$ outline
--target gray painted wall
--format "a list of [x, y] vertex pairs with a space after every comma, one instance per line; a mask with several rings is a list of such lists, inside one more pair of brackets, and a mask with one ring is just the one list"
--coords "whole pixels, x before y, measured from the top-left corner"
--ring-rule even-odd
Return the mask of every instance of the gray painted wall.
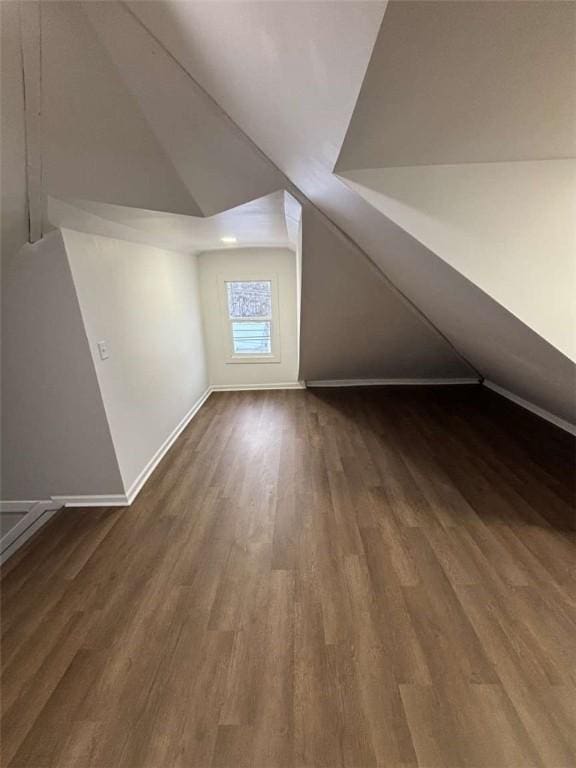
[[1, 495], [3, 499], [48, 499], [51, 495], [98, 494], [124, 493], [123, 486], [66, 253], [60, 232], [54, 232], [33, 246], [26, 246], [12, 258], [4, 260], [2, 287], [2, 362], [3, 378], [2, 401], [2, 484]]
[[[69, 196], [138, 207], [199, 215], [199, 208], [176, 168], [149, 125], [137, 101], [126, 86], [106, 52], [78, 2], [42, 2], [43, 169], [46, 192], [57, 197]], [[144, 80], [148, 77], [143, 68], [141, 74]]]
[[302, 305], [299, 379], [310, 380], [378, 378], [450, 378], [473, 377], [477, 374], [449, 346], [387, 283], [382, 275], [355, 246], [332, 229], [313, 208], [304, 205], [302, 224], [303, 250]]

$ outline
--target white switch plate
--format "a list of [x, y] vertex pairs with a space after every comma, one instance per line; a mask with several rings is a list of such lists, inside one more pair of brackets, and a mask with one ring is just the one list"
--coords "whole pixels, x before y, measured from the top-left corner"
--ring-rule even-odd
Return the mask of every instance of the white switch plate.
[[99, 355], [101, 360], [105, 360], [109, 358], [109, 353], [108, 346], [106, 341], [101, 341], [97, 343]]

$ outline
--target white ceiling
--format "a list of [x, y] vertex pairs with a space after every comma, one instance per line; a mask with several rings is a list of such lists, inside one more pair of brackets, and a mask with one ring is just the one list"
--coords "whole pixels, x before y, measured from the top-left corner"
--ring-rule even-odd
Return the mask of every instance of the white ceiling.
[[[295, 248], [300, 205], [287, 193], [278, 192], [207, 218], [139, 209], [84, 200], [67, 200], [49, 199], [48, 218], [54, 226], [90, 232], [120, 239], [126, 239], [176, 251], [190, 253], [198, 253], [217, 249], [251, 247], [280, 247]], [[223, 242], [222, 238], [235, 238], [235, 242]]]
[[386, 6], [385, 0], [360, 0], [353, 2], [298, 2], [282, 0], [275, 2], [183, 2], [179, 0], [141, 3], [137, 0], [126, 4], [199, 83], [278, 166], [305, 191], [323, 183], [326, 172], [333, 171], [380, 27]]

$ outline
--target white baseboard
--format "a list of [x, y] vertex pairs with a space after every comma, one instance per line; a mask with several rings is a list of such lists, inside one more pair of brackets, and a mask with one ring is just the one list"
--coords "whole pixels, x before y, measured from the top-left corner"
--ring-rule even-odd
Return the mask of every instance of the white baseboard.
[[125, 507], [131, 505], [149, 477], [184, 429], [211, 394], [213, 388], [209, 386], [170, 434], [148, 462], [125, 494], [97, 495], [78, 495], [52, 496], [53, 500], [66, 507]]
[[372, 386], [417, 386], [462, 385], [479, 384], [481, 379], [477, 378], [421, 379], [353, 379], [349, 380], [345, 379], [335, 380], [314, 380], [305, 382], [308, 387], [349, 387]]
[[112, 494], [110, 495], [57, 495], [51, 497], [54, 502], [59, 504], [64, 507], [123, 507], [129, 505], [127, 494]]
[[212, 393], [212, 387], [208, 387], [205, 391], [179, 423], [156, 452], [141, 472], [126, 493], [128, 505], [132, 503], [153, 471], [194, 416]]
[[30, 508], [39, 502], [32, 500], [16, 500], [14, 501], [0, 501], [0, 513], [20, 513], [22, 514], [30, 510]]
[[212, 385], [210, 389], [215, 392], [222, 391], [243, 391], [266, 390], [279, 390], [302, 389], [306, 389], [306, 383], [298, 381], [296, 382], [287, 382], [263, 384], [241, 385]]
[[[33, 502], [26, 512], [21, 514], [21, 519], [2, 536], [0, 540], [0, 564], [4, 563], [11, 556], [42, 526], [61, 508], [61, 505], [51, 501], [43, 501]], [[30, 502], [19, 502], [22, 504], [30, 504]]]
[[520, 397], [490, 381], [484, 380], [483, 385], [531, 412], [573, 435], [576, 435], [576, 425], [573, 424]]

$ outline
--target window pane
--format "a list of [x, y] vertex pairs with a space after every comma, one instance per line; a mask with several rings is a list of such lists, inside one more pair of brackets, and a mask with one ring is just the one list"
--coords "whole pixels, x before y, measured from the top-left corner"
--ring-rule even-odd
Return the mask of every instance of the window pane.
[[251, 281], [245, 282], [234, 282], [227, 282], [228, 310], [230, 319], [241, 318], [262, 317], [271, 318], [271, 281]]
[[252, 355], [265, 354], [271, 354], [271, 325], [270, 321], [257, 321], [253, 322], [232, 322], [233, 345], [235, 354], [248, 354]]

